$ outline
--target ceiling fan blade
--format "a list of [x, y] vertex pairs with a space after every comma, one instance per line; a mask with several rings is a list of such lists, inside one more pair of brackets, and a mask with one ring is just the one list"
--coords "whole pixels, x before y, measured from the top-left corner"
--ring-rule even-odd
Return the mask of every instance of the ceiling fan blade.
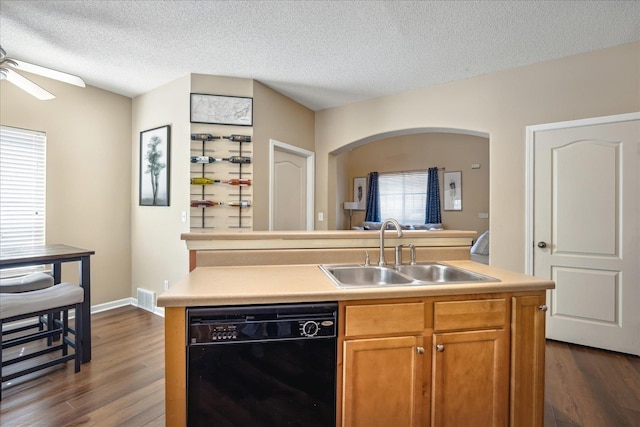
[[30, 80], [21, 75], [13, 70], [6, 68], [0, 69], [2, 77], [33, 96], [41, 100], [47, 100], [55, 98], [55, 96]]
[[80, 77], [48, 68], [32, 64], [24, 61], [12, 58], [10, 59], [15, 62], [14, 68], [20, 70], [50, 78], [81, 87], [85, 87], [85, 83]]

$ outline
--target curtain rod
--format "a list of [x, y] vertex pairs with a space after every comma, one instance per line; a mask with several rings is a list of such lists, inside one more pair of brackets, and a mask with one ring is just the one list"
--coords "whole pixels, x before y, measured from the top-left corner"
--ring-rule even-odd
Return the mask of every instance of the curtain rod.
[[[401, 173], [420, 172], [424, 172], [429, 170], [427, 169], [418, 169], [416, 170], [409, 170], [395, 171], [379, 172], [379, 174], [394, 174]], [[443, 167], [438, 167], [438, 171], [443, 171], [447, 169]]]

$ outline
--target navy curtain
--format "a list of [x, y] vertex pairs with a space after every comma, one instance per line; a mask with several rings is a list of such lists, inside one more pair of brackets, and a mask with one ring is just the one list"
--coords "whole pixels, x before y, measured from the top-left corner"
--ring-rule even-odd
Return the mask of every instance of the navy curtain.
[[441, 216], [440, 197], [439, 186], [438, 167], [428, 168], [427, 198], [425, 217], [425, 224], [441, 223]]
[[371, 172], [368, 176], [368, 187], [366, 208], [365, 221], [377, 222], [381, 222], [380, 209], [380, 202], [378, 180], [378, 172]]

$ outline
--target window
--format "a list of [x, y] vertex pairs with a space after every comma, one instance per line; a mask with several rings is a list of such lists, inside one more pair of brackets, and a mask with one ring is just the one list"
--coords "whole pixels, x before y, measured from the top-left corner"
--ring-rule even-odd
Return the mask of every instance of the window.
[[3, 249], [18, 248], [45, 245], [45, 213], [46, 133], [5, 126], [0, 126], [0, 245]]
[[424, 224], [425, 220], [426, 196], [428, 176], [428, 172], [426, 171], [419, 171], [392, 173], [381, 173], [379, 176], [379, 186], [381, 217], [382, 219], [391, 218], [397, 219], [400, 223], [409, 225]]

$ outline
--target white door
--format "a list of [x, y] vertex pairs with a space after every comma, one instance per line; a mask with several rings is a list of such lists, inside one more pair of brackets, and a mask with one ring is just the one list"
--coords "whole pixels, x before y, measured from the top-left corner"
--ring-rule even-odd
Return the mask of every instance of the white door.
[[312, 206], [313, 194], [313, 153], [302, 149], [272, 140], [271, 151], [272, 160], [271, 169], [271, 190], [270, 229], [279, 231], [290, 230], [305, 230], [313, 228]]
[[640, 355], [640, 173], [640, 115], [633, 114], [528, 128], [529, 143], [533, 145], [533, 272], [536, 276], [550, 278], [556, 282], [556, 289], [549, 291], [548, 300], [547, 338], [611, 350]]

